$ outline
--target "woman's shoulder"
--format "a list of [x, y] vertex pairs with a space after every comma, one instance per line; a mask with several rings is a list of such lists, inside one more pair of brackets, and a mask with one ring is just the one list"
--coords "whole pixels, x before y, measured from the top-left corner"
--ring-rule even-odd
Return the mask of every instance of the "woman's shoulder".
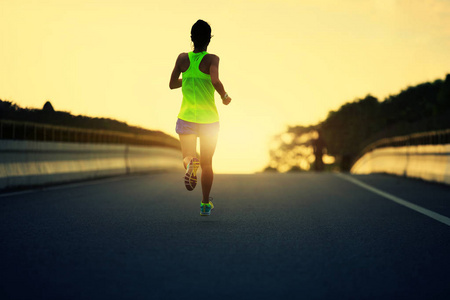
[[206, 57], [215, 58], [219, 58], [219, 56], [215, 54], [211, 53], [208, 53], [204, 56]]
[[183, 59], [189, 59], [189, 54], [187, 52], [183, 52], [178, 55], [178, 60]]
[[209, 53], [207, 54], [206, 54], [204, 58], [205, 58], [206, 61], [210, 62], [210, 63], [215, 61], [219, 61], [219, 56], [215, 54]]

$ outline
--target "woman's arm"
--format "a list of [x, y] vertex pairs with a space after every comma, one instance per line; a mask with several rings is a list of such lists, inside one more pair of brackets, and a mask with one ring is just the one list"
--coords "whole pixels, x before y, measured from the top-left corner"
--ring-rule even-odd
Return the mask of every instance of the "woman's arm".
[[211, 81], [215, 89], [219, 94], [222, 98], [223, 104], [228, 105], [231, 101], [231, 99], [225, 91], [224, 87], [219, 78], [219, 74], [218, 70], [219, 64], [219, 57], [215, 55], [212, 55], [210, 70]]
[[180, 54], [177, 59], [173, 70], [171, 75], [169, 85], [170, 89], [174, 89], [179, 88], [182, 86], [182, 80], [183, 79], [179, 78], [181, 73], [180, 63], [182, 54]]

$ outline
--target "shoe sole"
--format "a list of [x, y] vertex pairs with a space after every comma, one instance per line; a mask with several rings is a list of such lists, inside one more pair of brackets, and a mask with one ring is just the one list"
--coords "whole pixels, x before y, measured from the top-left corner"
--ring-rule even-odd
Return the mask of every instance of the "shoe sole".
[[197, 182], [197, 178], [196, 174], [198, 169], [200, 165], [200, 161], [196, 158], [193, 158], [189, 163], [187, 167], [187, 170], [184, 179], [185, 186], [188, 191], [191, 191], [195, 189]]

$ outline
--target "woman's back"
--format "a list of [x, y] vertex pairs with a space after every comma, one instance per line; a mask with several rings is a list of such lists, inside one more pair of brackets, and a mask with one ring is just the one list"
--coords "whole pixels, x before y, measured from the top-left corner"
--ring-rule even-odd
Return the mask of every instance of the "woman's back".
[[[213, 123], [219, 121], [218, 111], [217, 110], [214, 97], [215, 89], [211, 81], [211, 77], [208, 73], [204, 72], [208, 66], [208, 62], [204, 62], [205, 59], [209, 54], [205, 51], [196, 53], [192, 52], [188, 53], [188, 65], [183, 62], [186, 69], [182, 74], [182, 88], [183, 100], [178, 118], [189, 122], [202, 123]], [[201, 67], [203, 62], [203, 68]]]
[[[209, 53], [207, 53], [202, 60], [199, 66], [200, 71], [204, 73], [209, 75], [210, 73], [210, 69], [212, 61], [212, 57], [216, 55]], [[189, 53], [184, 53], [180, 54], [180, 56], [181, 61], [180, 62], [180, 66], [181, 72], [184, 72], [189, 68], [190, 64], [189, 57]]]

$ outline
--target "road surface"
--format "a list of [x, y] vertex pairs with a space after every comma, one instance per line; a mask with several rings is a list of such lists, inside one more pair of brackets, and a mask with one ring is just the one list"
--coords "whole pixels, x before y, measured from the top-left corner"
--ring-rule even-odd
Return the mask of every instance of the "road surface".
[[[200, 188], [190, 193], [183, 186], [183, 174], [162, 173], [137, 176], [121, 177], [0, 195], [0, 299], [271, 299], [450, 299], [450, 224], [444, 223], [450, 216], [450, 187], [442, 185], [384, 175], [355, 176], [326, 173], [231, 175], [216, 175], [212, 194], [216, 208], [210, 217], [199, 216]], [[401, 199], [419, 210], [397, 203], [391, 199]], [[437, 213], [441, 220], [428, 216], [426, 212]]]

